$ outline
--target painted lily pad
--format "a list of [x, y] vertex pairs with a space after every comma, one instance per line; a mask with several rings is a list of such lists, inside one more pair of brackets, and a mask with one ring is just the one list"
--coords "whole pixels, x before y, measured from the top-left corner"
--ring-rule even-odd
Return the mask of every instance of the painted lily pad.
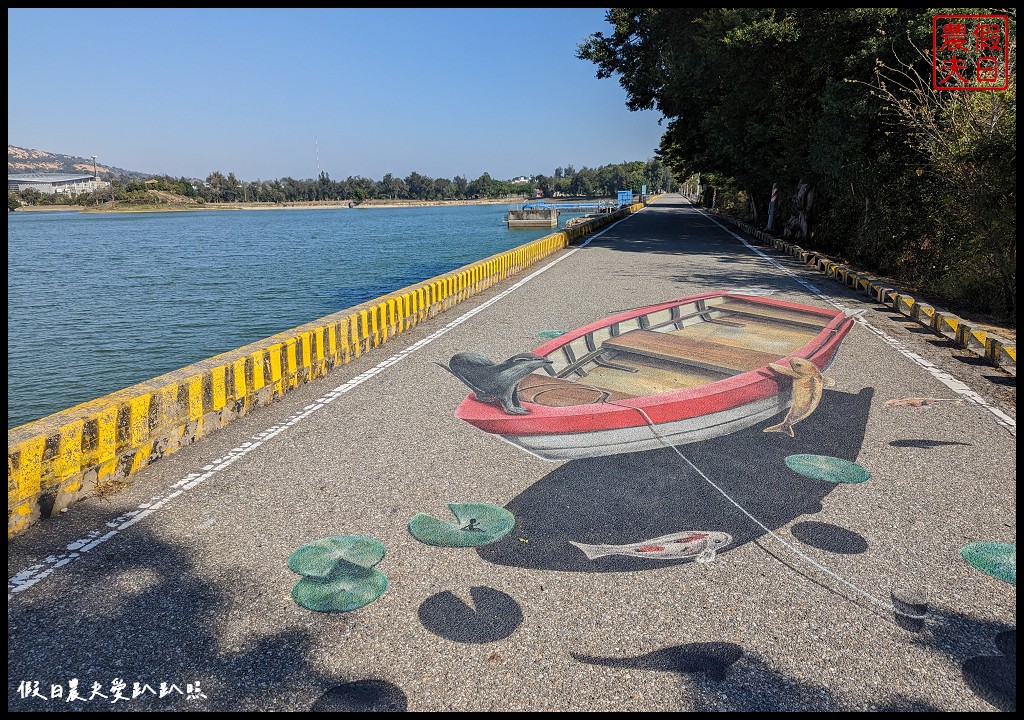
[[384, 545], [375, 538], [362, 536], [336, 536], [313, 541], [297, 549], [288, 559], [289, 568], [304, 576], [324, 579], [330, 577], [341, 563], [359, 566], [366, 568], [376, 566], [383, 558], [386, 551]]
[[836, 484], [862, 483], [870, 479], [870, 473], [861, 466], [852, 462], [831, 456], [808, 454], [786, 456], [784, 463], [793, 471], [804, 476]]
[[429, 545], [448, 547], [470, 547], [489, 544], [499, 540], [512, 530], [515, 524], [515, 517], [511, 512], [497, 505], [486, 503], [449, 503], [448, 507], [456, 518], [455, 522], [443, 520], [427, 513], [417, 513], [410, 521], [408, 525], [409, 532], [419, 541]]
[[388, 577], [374, 568], [385, 556], [385, 546], [374, 538], [361, 536], [335, 536], [314, 541], [298, 548], [288, 559], [289, 568], [303, 576], [292, 589], [292, 597], [298, 604], [311, 610], [322, 612], [354, 610], [375, 601], [388, 587]]
[[968, 544], [961, 548], [961, 554], [968, 563], [979, 571], [1013, 585], [1016, 585], [1016, 543], [979, 542]]

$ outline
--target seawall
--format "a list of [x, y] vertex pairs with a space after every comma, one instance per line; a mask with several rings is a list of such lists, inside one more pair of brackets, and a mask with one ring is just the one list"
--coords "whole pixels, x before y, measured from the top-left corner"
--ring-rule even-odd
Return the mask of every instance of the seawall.
[[113, 493], [131, 483], [133, 476], [148, 465], [214, 432], [259, 407], [275, 402], [288, 392], [381, 345], [425, 319], [448, 310], [494, 284], [520, 272], [604, 226], [644, 207], [636, 204], [581, 225], [555, 233], [416, 284], [119, 391], [9, 430], [8, 437], [8, 539], [88, 496]]

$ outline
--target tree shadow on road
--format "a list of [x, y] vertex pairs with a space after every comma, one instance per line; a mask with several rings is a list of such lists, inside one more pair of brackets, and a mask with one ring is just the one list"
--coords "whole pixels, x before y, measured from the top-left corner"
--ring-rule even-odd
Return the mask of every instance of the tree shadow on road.
[[[308, 707], [314, 697], [346, 680], [361, 681], [365, 678], [336, 678], [321, 673], [312, 659], [313, 632], [338, 634], [338, 644], [343, 646], [345, 634], [337, 614], [312, 613], [293, 604], [287, 593], [294, 582], [281, 559], [280, 579], [269, 572], [262, 583], [224, 573], [216, 585], [202, 579], [188, 550], [163, 541], [137, 524], [130, 542], [116, 537], [103, 546], [105, 564], [94, 562], [80, 572], [54, 575], [9, 606], [9, 711], [163, 712], [254, 711], [291, 710]], [[21, 682], [39, 682], [42, 695], [51, 696], [51, 685], [63, 686], [63, 699], [24, 697], [17, 691]], [[106, 696], [67, 702], [70, 680], [77, 679], [78, 694], [88, 698], [94, 688]], [[79, 599], [69, 617], [66, 603], [50, 602], [52, 596], [66, 593]], [[116, 700], [111, 689], [121, 679], [126, 700]], [[143, 694], [133, 699], [133, 683], [138, 683]], [[171, 692], [159, 698], [162, 682]], [[389, 694], [391, 706], [398, 695]]]

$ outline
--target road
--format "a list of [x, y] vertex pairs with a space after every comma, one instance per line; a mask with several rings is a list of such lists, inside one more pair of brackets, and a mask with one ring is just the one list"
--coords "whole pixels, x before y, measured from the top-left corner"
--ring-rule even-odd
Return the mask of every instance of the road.
[[[966, 563], [960, 549], [972, 543], [1015, 543], [1015, 379], [959, 353], [923, 328], [801, 264], [748, 242], [719, 221], [670, 194], [597, 235], [490, 289], [141, 472], [122, 493], [85, 501], [9, 541], [9, 709], [16, 711], [252, 711], [402, 710], [417, 711], [1005, 711], [1015, 709], [1016, 586]], [[754, 288], [792, 302], [863, 311], [827, 372], [836, 382], [793, 438], [756, 427], [717, 440], [602, 458], [547, 462], [486, 434], [453, 416], [468, 389], [441, 367], [457, 352], [477, 351], [497, 360], [538, 347], [551, 332], [568, 330], [628, 308], [721, 288]], [[294, 551], [318, 539], [341, 536], [375, 538], [385, 550], [375, 567], [388, 581], [378, 599], [350, 611], [314, 612], [291, 598], [300, 576], [287, 565]], [[420, 512], [452, 521], [447, 505], [465, 502], [495, 504], [515, 515], [513, 531], [493, 544], [459, 548], [423, 544], [407, 527]], [[589, 560], [568, 541], [627, 544], [698, 528], [725, 531], [734, 540], [707, 563], [610, 557]], [[797, 475], [783, 461], [793, 454], [820, 454], [855, 462], [871, 474], [867, 482], [834, 484]], [[948, 398], [930, 405], [886, 406], [889, 399]]]

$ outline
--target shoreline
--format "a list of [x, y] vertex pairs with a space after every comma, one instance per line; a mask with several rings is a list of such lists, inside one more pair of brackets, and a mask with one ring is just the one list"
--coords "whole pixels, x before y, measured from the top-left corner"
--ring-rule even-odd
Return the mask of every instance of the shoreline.
[[168, 212], [250, 210], [297, 210], [320, 209], [389, 209], [413, 207], [432, 207], [486, 205], [514, 205], [526, 202], [526, 198], [507, 198], [503, 199], [487, 198], [488, 199], [427, 201], [413, 200], [366, 200], [358, 204], [353, 201], [320, 201], [275, 203], [271, 202], [182, 204], [158, 203], [142, 205], [124, 205], [113, 207], [90, 207], [79, 205], [48, 205], [22, 206], [11, 212], [62, 212], [101, 213]]

